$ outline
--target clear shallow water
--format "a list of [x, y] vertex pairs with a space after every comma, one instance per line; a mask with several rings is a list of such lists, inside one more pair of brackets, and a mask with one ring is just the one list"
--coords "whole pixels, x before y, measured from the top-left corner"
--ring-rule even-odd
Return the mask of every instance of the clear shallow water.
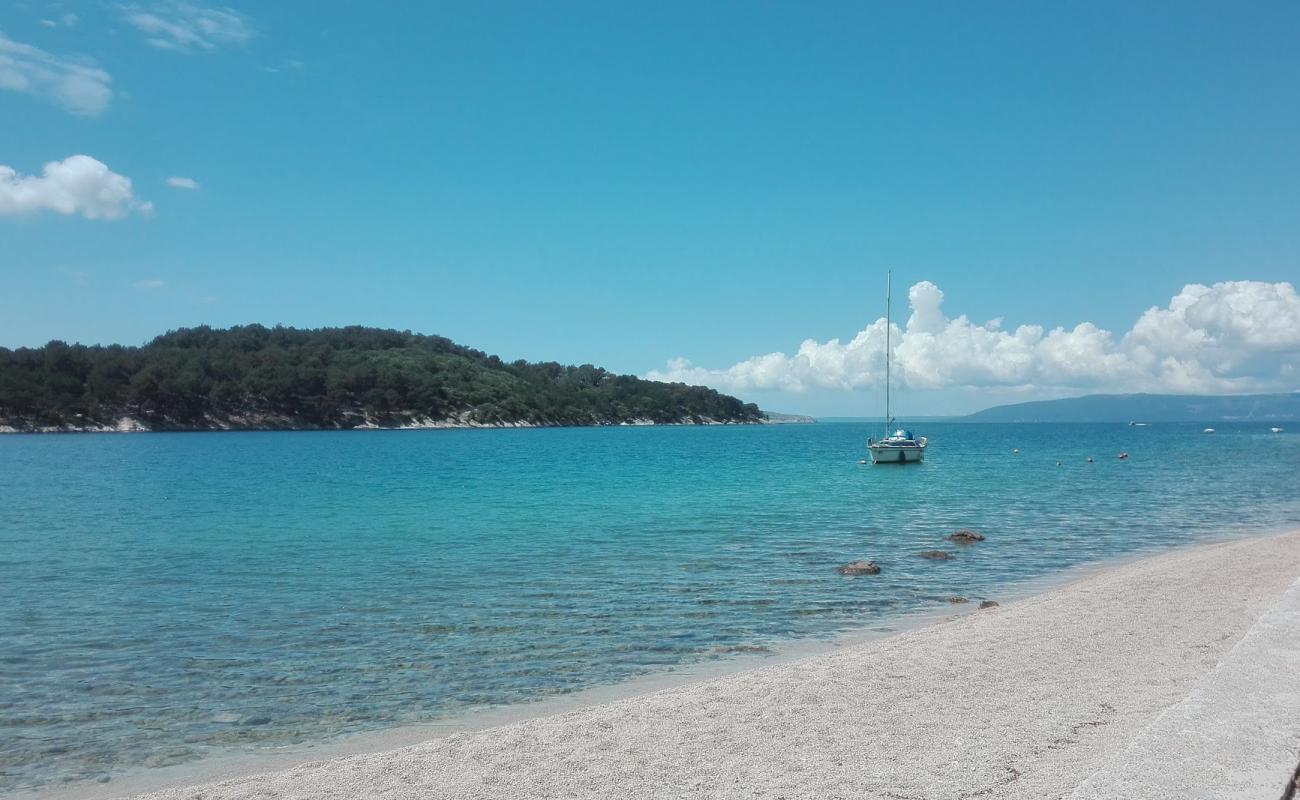
[[[924, 466], [860, 467], [864, 440], [876, 428], [845, 423], [756, 427], [30, 436], [0, 438], [0, 791], [112, 776], [120, 771], [439, 719], [489, 705], [525, 702], [762, 646], [888, 625], [902, 614], [946, 606], [947, 596], [996, 597], [1006, 586], [1090, 562], [1221, 536], [1300, 526], [1300, 435], [1269, 435], [1266, 425], [1220, 425], [1212, 437], [1195, 425], [924, 425], [932, 444]], [[876, 560], [884, 573], [850, 580], [834, 574], [834, 566], [859, 557]], [[990, 538], [961, 549], [942, 539], [957, 527], [975, 527]], [[914, 554], [936, 548], [955, 552], [954, 560], [934, 563]]]

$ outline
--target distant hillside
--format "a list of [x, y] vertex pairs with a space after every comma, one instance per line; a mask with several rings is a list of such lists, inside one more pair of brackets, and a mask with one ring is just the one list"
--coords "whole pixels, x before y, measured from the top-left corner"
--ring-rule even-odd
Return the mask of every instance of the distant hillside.
[[1300, 393], [1280, 394], [1217, 396], [1132, 394], [1128, 395], [1093, 395], [1055, 400], [1030, 402], [993, 407], [964, 417], [963, 422], [1201, 422], [1247, 420], [1266, 421], [1300, 421]]
[[360, 327], [305, 330], [251, 325], [221, 330], [202, 327], [172, 331], [141, 347], [70, 345], [56, 341], [39, 348], [0, 349], [0, 431], [274, 429], [382, 427], [573, 426], [618, 424], [747, 423], [767, 421], [758, 407], [710, 389], [613, 374], [592, 365], [567, 366], [556, 363], [507, 362], [440, 337]]

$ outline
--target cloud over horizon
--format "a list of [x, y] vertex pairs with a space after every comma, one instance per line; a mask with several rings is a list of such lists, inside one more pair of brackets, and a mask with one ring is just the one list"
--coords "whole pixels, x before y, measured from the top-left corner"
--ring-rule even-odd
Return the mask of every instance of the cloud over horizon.
[[41, 175], [22, 175], [10, 166], [0, 165], [0, 216], [27, 214], [48, 210], [67, 215], [78, 214], [87, 219], [119, 219], [133, 212], [147, 215], [153, 211], [152, 203], [141, 201], [135, 196], [130, 178], [113, 172], [103, 163], [89, 156], [80, 154], [45, 164]]
[[196, 49], [210, 51], [223, 47], [238, 47], [248, 43], [256, 33], [248, 17], [237, 10], [227, 7], [210, 7], [180, 0], [150, 3], [146, 5], [130, 4], [119, 6], [126, 21], [146, 37], [146, 41], [156, 48], [181, 52], [191, 52]]
[[106, 110], [112, 98], [111, 76], [91, 60], [59, 57], [34, 46], [15, 41], [0, 33], [0, 88], [20, 92], [51, 101], [70, 113], [81, 116], [97, 116]]
[[[1300, 299], [1290, 282], [1226, 281], [1207, 286], [1189, 283], [1163, 308], [1153, 306], [1141, 315], [1130, 330], [1119, 337], [1089, 322], [1047, 330], [1038, 325], [1022, 325], [1009, 332], [999, 318], [978, 325], [962, 315], [950, 319], [943, 309], [944, 293], [933, 283], [923, 280], [909, 289], [910, 316], [905, 325], [892, 325], [895, 383], [915, 389], [981, 388], [1219, 393], [1293, 390], [1300, 386]], [[685, 358], [670, 359], [665, 369], [649, 371], [648, 379], [702, 384], [730, 392], [774, 391], [799, 393], [815, 389], [848, 390], [882, 387], [885, 373], [885, 320], [881, 317], [846, 342], [805, 340], [791, 356], [781, 352], [755, 356], [723, 369], [700, 368]]]

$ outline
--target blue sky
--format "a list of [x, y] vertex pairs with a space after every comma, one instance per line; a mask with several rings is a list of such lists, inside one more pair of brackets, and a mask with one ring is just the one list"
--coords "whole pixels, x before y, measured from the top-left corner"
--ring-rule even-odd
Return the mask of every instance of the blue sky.
[[[957, 4], [567, 3], [361, 4], [46, 3], [29, 0], [0, 9], [0, 346], [37, 345], [49, 340], [140, 343], [168, 328], [197, 324], [377, 325], [441, 334], [506, 357], [596, 363], [621, 372], [704, 381], [775, 408], [824, 414], [872, 412], [879, 387], [872, 324], [882, 314], [884, 269], [895, 270], [898, 334], [913, 337], [899, 379], [919, 414], [964, 411], [998, 401], [1106, 390], [1284, 391], [1300, 387], [1294, 280], [1300, 275], [1300, 6], [1293, 3], [1226, 4]], [[925, 281], [942, 291], [941, 319], [908, 331], [907, 289]], [[787, 357], [776, 371], [745, 366], [772, 352]], [[1039, 326], [1042, 336], [1014, 336], [1019, 326]], [[1079, 323], [1112, 333], [1099, 343]], [[1154, 306], [1150, 332], [1133, 332]], [[824, 349], [835, 338], [857, 350]], [[1048, 343], [1058, 325], [1071, 336]]]

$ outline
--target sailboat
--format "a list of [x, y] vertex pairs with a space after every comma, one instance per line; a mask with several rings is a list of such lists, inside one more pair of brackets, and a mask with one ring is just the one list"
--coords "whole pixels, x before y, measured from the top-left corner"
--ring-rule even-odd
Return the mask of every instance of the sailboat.
[[895, 419], [891, 416], [890, 377], [892, 360], [891, 339], [892, 326], [891, 305], [891, 274], [887, 272], [886, 313], [886, 371], [885, 394], [885, 424], [884, 433], [880, 441], [869, 437], [867, 445], [873, 464], [897, 464], [918, 463], [923, 460], [927, 445], [927, 437], [915, 438], [911, 431], [899, 427], [890, 432], [895, 424]]

